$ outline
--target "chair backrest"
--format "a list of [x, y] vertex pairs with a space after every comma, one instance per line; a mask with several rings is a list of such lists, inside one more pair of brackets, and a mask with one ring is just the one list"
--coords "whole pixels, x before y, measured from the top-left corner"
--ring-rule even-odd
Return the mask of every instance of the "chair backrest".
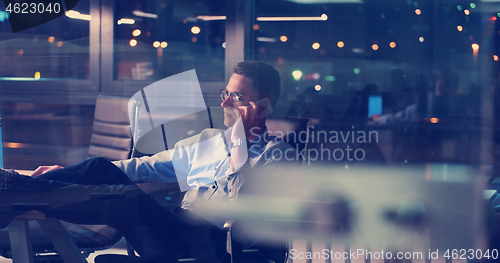
[[283, 141], [288, 143], [300, 151], [307, 149], [307, 144], [309, 140], [309, 129], [311, 125], [309, 119], [305, 118], [300, 118], [280, 117], [270, 116], [266, 118], [266, 124], [268, 131], [270, 135], [275, 136], [282, 138]]
[[130, 156], [132, 145], [132, 138], [131, 127], [128, 112], [128, 104], [129, 98], [121, 97], [105, 96], [101, 95], [97, 98], [94, 118], [93, 129], [88, 154], [89, 156], [100, 156], [110, 160], [121, 160], [128, 159]]

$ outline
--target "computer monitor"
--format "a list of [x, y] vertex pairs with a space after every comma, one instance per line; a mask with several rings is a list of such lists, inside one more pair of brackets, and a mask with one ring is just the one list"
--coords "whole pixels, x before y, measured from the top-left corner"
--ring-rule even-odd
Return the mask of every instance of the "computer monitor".
[[369, 96], [368, 103], [368, 116], [366, 117], [369, 117], [373, 115], [381, 115], [382, 113], [382, 96], [378, 95], [371, 95], [373, 96]]

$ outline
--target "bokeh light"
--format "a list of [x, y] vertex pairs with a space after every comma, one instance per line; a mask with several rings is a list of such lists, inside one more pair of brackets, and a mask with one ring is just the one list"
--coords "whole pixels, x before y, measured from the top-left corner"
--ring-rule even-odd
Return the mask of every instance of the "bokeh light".
[[430, 118], [430, 122], [433, 123], [438, 123], [439, 121], [439, 119], [437, 118]]
[[137, 45], [137, 40], [133, 39], [131, 39], [129, 43], [129, 45], [133, 47]]
[[475, 43], [471, 45], [473, 50], [475, 51], [479, 50], [479, 45]]
[[373, 44], [372, 47], [372, 49], [376, 51], [377, 49], [378, 51], [379, 47], [377, 44]]
[[395, 48], [396, 47], [396, 43], [394, 42], [390, 42], [390, 44], [389, 44], [391, 48]]
[[36, 80], [40, 79], [41, 75], [39, 71], [37, 71], [36, 73], [35, 71], [34, 77]]
[[158, 41], [154, 41], [153, 44], [154, 47], [156, 48], [160, 47], [160, 42]]
[[337, 44], [337, 45], [339, 48], [343, 48], [345, 45], [346, 44], [342, 41], [339, 41]]
[[424, 42], [424, 38], [423, 37], [419, 37], [419, 40], [420, 42]]
[[142, 32], [138, 29], [135, 29], [132, 33], [132, 35], [136, 37], [140, 35], [141, 33]]
[[336, 79], [336, 77], [334, 76], [328, 75], [330, 76], [325, 76], [325, 80], [330, 82], [334, 82]]
[[497, 55], [493, 55], [494, 62], [495, 61], [499, 61], [499, 57]]
[[168, 45], [168, 43], [164, 41], [160, 43], [160, 45], [162, 48], [166, 48]]
[[191, 28], [191, 32], [194, 34], [199, 34], [201, 30], [198, 26], [194, 26]]
[[316, 42], [317, 43], [313, 43], [312, 46], [312, 48], [316, 50], [319, 49], [320, 45], [320, 44]]
[[353, 71], [355, 74], [359, 74], [360, 73], [360, 69], [358, 68], [354, 68]]
[[300, 70], [296, 70], [292, 72], [292, 74], [293, 78], [297, 81], [300, 80], [303, 74]]
[[420, 9], [416, 9], [415, 12], [417, 15], [421, 15], [421, 10]]
[[58, 47], [62, 47], [64, 43], [62, 41], [58, 41], [56, 45]]
[[53, 36], [49, 36], [51, 37], [48, 37], [48, 41], [49, 43], [53, 43], [55, 39]]
[[465, 15], [469, 15], [470, 13], [471, 12], [467, 9], [464, 10]]
[[459, 25], [458, 24], [457, 29], [458, 31], [462, 32], [463, 31], [463, 27]]
[[280, 38], [280, 41], [285, 42], [289, 39], [284, 35], [283, 34]]
[[260, 28], [261, 27], [257, 24], [254, 24], [253, 27], [254, 30], [259, 30]]
[[315, 89], [316, 91], [320, 91], [322, 87], [319, 85], [315, 85]]

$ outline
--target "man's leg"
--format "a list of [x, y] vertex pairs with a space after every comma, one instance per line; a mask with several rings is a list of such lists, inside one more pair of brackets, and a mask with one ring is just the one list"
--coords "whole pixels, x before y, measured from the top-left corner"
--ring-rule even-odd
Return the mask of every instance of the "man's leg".
[[[0, 181], [8, 182], [2, 193], [2, 202], [6, 204], [22, 203], [29, 207], [33, 203], [34, 208], [48, 215], [70, 222], [85, 224], [106, 224], [114, 227], [123, 234], [139, 253], [143, 257], [154, 262], [167, 262], [175, 259], [181, 244], [179, 239], [182, 231], [188, 229], [196, 229], [197, 225], [187, 221], [177, 214], [165, 209], [152, 198], [135, 185], [86, 185], [72, 184], [37, 178], [33, 178], [17, 175], [9, 179], [3, 172]], [[97, 167], [92, 166], [85, 166], [81, 174], [94, 174], [90, 172]], [[39, 204], [50, 204], [50, 207], [44, 207]], [[46, 178], [53, 175], [47, 173]], [[112, 166], [107, 167], [114, 170]]]
[[[36, 178], [74, 184], [97, 186], [108, 188], [115, 188], [117, 196], [108, 196], [104, 193], [95, 190], [91, 195], [95, 197], [101, 196], [99, 206], [93, 201], [80, 202], [51, 211], [45, 211], [50, 215], [67, 221], [84, 224], [108, 224], [118, 229], [144, 258], [154, 258], [163, 255], [153, 255], [159, 252], [176, 251], [173, 246], [181, 241], [177, 238], [171, 238], [165, 241], [165, 237], [179, 235], [169, 229], [185, 229], [194, 227], [184, 221], [175, 209], [167, 211], [148, 195], [139, 190], [137, 196], [133, 198], [124, 196], [124, 193], [131, 190], [136, 191], [137, 187], [118, 167], [101, 157], [94, 157], [69, 167], [42, 174]], [[169, 244], [169, 247], [160, 247]], [[176, 223], [171, 221], [180, 221]], [[145, 215], [150, 212], [149, 216]]]

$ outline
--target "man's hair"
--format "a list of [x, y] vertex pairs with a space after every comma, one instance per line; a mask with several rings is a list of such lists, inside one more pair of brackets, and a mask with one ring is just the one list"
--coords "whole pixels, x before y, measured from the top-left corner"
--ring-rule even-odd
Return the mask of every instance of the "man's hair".
[[279, 73], [274, 67], [264, 62], [251, 61], [249, 62], [241, 62], [236, 65], [233, 69], [233, 73], [240, 75], [249, 79], [252, 83], [252, 87], [253, 91], [263, 96], [267, 96], [273, 107], [277, 101], [280, 94], [281, 88], [281, 81]]

